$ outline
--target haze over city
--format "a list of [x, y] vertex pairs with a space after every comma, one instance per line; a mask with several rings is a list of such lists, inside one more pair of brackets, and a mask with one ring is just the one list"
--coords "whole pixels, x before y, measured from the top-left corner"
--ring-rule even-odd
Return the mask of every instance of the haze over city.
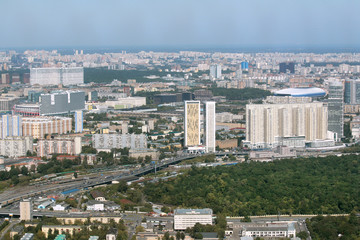
[[217, 0], [197, 1], [190, 0], [178, 1], [157, 0], [153, 1], [142, 0], [128, 1], [109, 0], [101, 2], [97, 0], [74, 0], [56, 1], [36, 0], [32, 1], [22, 0], [0, 1], [0, 9], [7, 9], [0, 16], [2, 26], [0, 44], [0, 48], [8, 48], [85, 47], [125, 47], [132, 48], [136, 47], [173, 48], [229, 48], [261, 48], [294, 49], [338, 48], [342, 49], [353, 48], [358, 49], [360, 40], [360, 33], [356, 30], [360, 24], [360, 17], [358, 13], [360, 2], [355, 0], [346, 0], [314, 1], [310, 0], [298, 1], [279, 0], [271, 1], [262, 0], [248, 1], [229, 0], [221, 1]]

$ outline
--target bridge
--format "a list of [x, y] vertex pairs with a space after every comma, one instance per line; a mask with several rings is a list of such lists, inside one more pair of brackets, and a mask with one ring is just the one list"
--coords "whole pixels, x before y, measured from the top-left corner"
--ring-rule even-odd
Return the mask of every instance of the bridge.
[[[30, 189], [24, 189], [24, 191], [18, 191], [0, 196], [0, 206], [3, 207], [18, 201], [28, 198], [47, 193], [52, 192], [61, 192], [68, 191], [74, 189], [84, 190], [96, 186], [110, 184], [114, 181], [129, 181], [134, 180], [141, 176], [148, 174], [156, 170], [160, 170], [172, 165], [179, 163], [179, 162], [201, 156], [212, 155], [210, 154], [185, 154], [174, 158], [171, 158], [167, 160], [159, 161], [159, 164], [153, 165], [153, 164], [128, 172], [130, 173], [113, 174], [109, 174], [105, 176], [101, 176], [91, 179], [74, 179], [70, 182], [47, 185], [43, 185], [37, 186], [37, 188], [32, 190]], [[227, 152], [223, 153], [215, 153], [216, 156], [223, 156], [231, 154], [234, 155], [247, 155], [247, 152]]]

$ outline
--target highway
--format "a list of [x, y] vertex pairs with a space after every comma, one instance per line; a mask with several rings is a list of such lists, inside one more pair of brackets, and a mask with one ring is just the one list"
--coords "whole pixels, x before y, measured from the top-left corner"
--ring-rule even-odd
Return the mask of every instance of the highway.
[[[18, 186], [7, 190], [0, 194], [0, 206], [3, 207], [13, 203], [22, 199], [33, 197], [38, 195], [51, 193], [56, 194], [69, 190], [74, 189], [84, 190], [95, 186], [107, 184], [111, 183], [112, 181], [116, 181], [127, 180], [127, 181], [136, 179], [138, 177], [145, 175], [154, 171], [156, 166], [156, 170], [160, 170], [169, 166], [169, 165], [173, 165], [185, 160], [191, 159], [200, 156], [205, 156], [206, 154], [185, 154], [180, 156], [166, 160], [161, 161], [156, 165], [151, 164], [134, 170], [127, 173], [104, 173], [97, 177], [87, 179], [83, 178], [70, 180], [69, 178], [66, 182], [52, 183], [41, 185], [25, 186]], [[216, 153], [217, 156], [222, 156], [230, 154], [237, 155], [246, 155], [248, 152], [235, 152], [229, 153]]]

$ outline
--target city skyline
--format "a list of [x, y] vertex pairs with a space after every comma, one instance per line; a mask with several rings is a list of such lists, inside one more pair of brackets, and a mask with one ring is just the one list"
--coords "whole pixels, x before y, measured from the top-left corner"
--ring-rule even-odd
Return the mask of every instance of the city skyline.
[[346, 1], [303, 1], [299, 2], [282, 0], [274, 1], [236, 1], [232, 0], [222, 1], [178, 1], [170, 2], [161, 0], [149, 2], [140, 0], [130, 2], [109, 0], [104, 4], [94, 0], [88, 1], [73, 1], [51, 2], [40, 0], [32, 1], [16, 0], [0, 2], [0, 8], [6, 9], [0, 17], [3, 23], [3, 37], [0, 41], [1, 48], [7, 48], [70, 47], [74, 46], [91, 47], [99, 47], [110, 46], [162, 48], [180, 47], [192, 49], [197, 47], [206, 48], [226, 47], [231, 48], [239, 47], [246, 48], [297, 48], [305, 50], [315, 48], [359, 48], [360, 32], [355, 29], [360, 24], [360, 17], [356, 11], [360, 6], [360, 2], [350, 0]]

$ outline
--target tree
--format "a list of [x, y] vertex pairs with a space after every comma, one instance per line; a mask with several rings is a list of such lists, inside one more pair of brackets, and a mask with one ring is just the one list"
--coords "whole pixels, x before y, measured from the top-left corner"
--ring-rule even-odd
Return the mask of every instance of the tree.
[[126, 192], [128, 188], [128, 186], [125, 180], [123, 180], [119, 182], [117, 190], [122, 193]]
[[138, 225], [135, 230], [136, 230], [136, 234], [140, 232], [144, 232], [145, 230], [145, 228], [143, 226], [139, 225]]
[[298, 237], [303, 240], [306, 240], [308, 237], [309, 236], [307, 232], [306, 231], [302, 231], [298, 233], [297, 236]]
[[21, 168], [21, 174], [25, 176], [29, 175], [28, 174], [28, 168], [24, 166]]

